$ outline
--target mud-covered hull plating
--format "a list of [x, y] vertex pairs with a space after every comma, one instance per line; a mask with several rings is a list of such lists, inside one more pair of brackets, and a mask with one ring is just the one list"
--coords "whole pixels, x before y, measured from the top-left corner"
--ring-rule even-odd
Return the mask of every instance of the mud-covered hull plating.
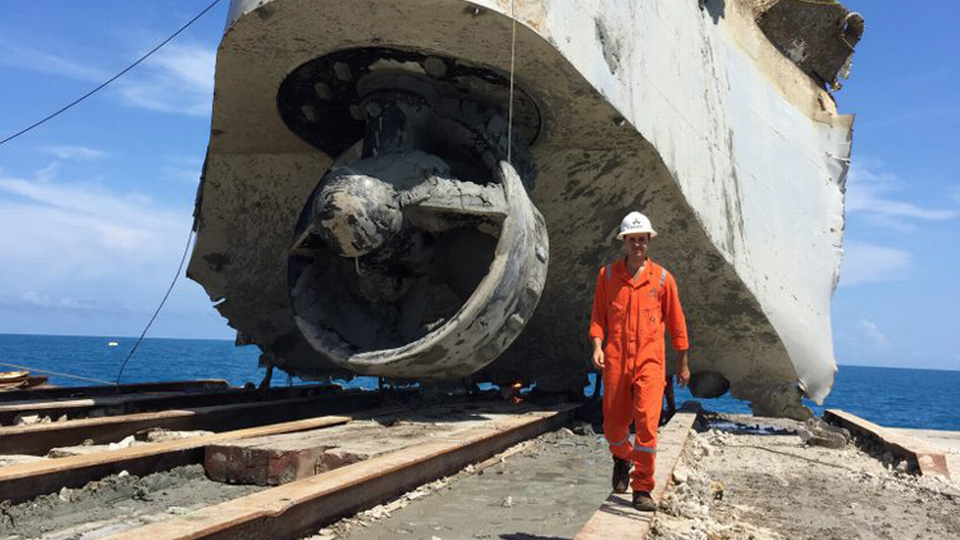
[[[534, 381], [547, 390], [582, 385], [589, 363], [587, 327], [596, 271], [621, 253], [613, 237], [621, 217], [633, 209], [645, 212], [659, 231], [651, 256], [675, 275], [688, 319], [694, 392], [708, 396], [728, 387], [733, 396], [751, 401], [756, 413], [802, 416], [801, 395], [820, 401], [830, 392], [835, 372], [830, 324], [830, 302], [838, 277], [843, 231], [843, 188], [850, 151], [852, 117], [838, 114], [832, 96], [772, 44], [755, 21], [758, 1], [742, 0], [695, 2], [656, 0], [516, 1], [515, 138], [523, 163], [515, 164], [533, 205], [521, 212], [529, 225], [541, 218], [546, 231], [530, 230], [537, 243], [515, 253], [520, 265], [550, 264], [524, 285], [539, 295], [504, 309], [498, 319], [512, 334], [485, 351], [496, 356], [471, 367], [475, 380]], [[318, 75], [312, 95], [292, 105], [277, 102], [281, 87], [298, 68], [344, 51], [403, 50], [424, 59], [362, 64], [410, 74], [416, 80], [397, 87], [435, 104], [433, 95], [505, 108], [504, 85], [511, 67], [511, 1], [408, 0], [404, 1], [234, 0], [218, 55], [212, 132], [197, 209], [197, 240], [189, 269], [238, 333], [238, 343], [259, 345], [266, 361], [296, 375], [311, 378], [361, 373], [403, 378], [402, 370], [384, 372], [331, 356], [309, 338], [295, 313], [289, 266], [308, 201], [335, 160], [373, 159], [371, 124], [370, 92], [367, 80], [355, 82], [360, 101], [337, 113], [348, 128], [337, 129], [328, 103], [354, 95], [340, 92], [340, 82], [363, 78], [345, 61]], [[479, 129], [493, 143], [495, 158], [476, 152], [476, 161], [494, 175], [507, 139], [492, 115], [481, 123], [462, 106], [455, 121]], [[502, 180], [471, 180], [472, 169], [446, 154], [453, 180], [476, 184], [468, 190], [506, 190]], [[351, 294], [378, 302], [413, 294], [407, 285], [394, 296], [357, 287]], [[303, 134], [312, 124], [331, 133], [354, 133], [355, 141], [334, 141]], [[473, 291], [448, 305], [463, 309], [486, 294], [475, 279]], [[452, 319], [440, 316], [435, 327], [418, 311], [424, 327], [410, 336], [426, 338]], [[435, 378], [420, 370], [411, 377], [426, 379], [466, 375], [440, 370]], [[362, 275], [364, 256], [346, 249]], [[390, 238], [405, 238], [409, 215]], [[433, 235], [432, 222], [411, 220]], [[532, 304], [537, 311], [512, 317]], [[472, 222], [484, 234], [500, 235]], [[432, 57], [456, 60], [439, 65]], [[332, 255], [311, 255], [322, 262]]]

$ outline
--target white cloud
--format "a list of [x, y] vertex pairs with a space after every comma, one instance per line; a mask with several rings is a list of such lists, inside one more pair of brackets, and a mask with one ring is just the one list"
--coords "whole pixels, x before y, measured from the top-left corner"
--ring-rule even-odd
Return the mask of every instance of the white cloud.
[[[172, 41], [141, 64], [109, 86], [105, 91], [116, 91], [125, 104], [156, 111], [207, 117], [211, 112], [216, 51], [213, 47], [194, 44], [179, 44]], [[107, 69], [87, 65], [44, 51], [4, 44], [0, 49], [0, 65], [61, 76], [93, 83], [101, 83], [114, 75], [133, 59], [129, 57]]]
[[896, 281], [911, 264], [912, 257], [910, 253], [902, 250], [868, 243], [848, 240], [845, 244], [843, 261], [841, 266], [840, 281], [840, 286], [872, 282]]
[[106, 303], [88, 298], [78, 298], [59, 296], [52, 296], [46, 293], [41, 293], [31, 290], [26, 290], [21, 292], [19, 296], [0, 297], [0, 308], [6, 308], [21, 313], [55, 313], [79, 316], [84, 316], [97, 314], [101, 315], [106, 314], [116, 316], [129, 315], [130, 311], [122, 306], [112, 303]]
[[[56, 169], [47, 168], [32, 179], [0, 177], [0, 253], [4, 253], [0, 273], [0, 295], [41, 306], [44, 302], [54, 303], [52, 289], [80, 288], [92, 282], [131, 286], [137, 283], [168, 280], [172, 261], [178, 261], [190, 222], [189, 212], [177, 213], [157, 207], [150, 198], [136, 193], [119, 194], [96, 185], [58, 181]], [[66, 298], [74, 295], [59, 294]]]
[[890, 341], [883, 333], [875, 322], [862, 318], [859, 322], [859, 330], [861, 334], [874, 348], [881, 351], [887, 351], [891, 350], [892, 346]]
[[119, 80], [119, 93], [128, 104], [156, 111], [177, 113], [198, 116], [210, 115], [213, 92], [216, 54], [214, 48], [198, 45], [172, 43], [157, 52], [141, 66], [143, 70], [125, 79]]
[[56, 156], [57, 158], [65, 160], [94, 160], [102, 158], [106, 155], [104, 152], [88, 147], [77, 145], [50, 145], [40, 148], [45, 152]]
[[43, 51], [11, 44], [5, 42], [0, 49], [0, 65], [37, 72], [45, 73], [88, 82], [101, 82], [110, 76], [106, 72], [94, 67], [83, 65], [57, 55]]
[[922, 207], [896, 198], [897, 193], [903, 189], [903, 184], [897, 176], [888, 172], [878, 171], [881, 167], [854, 161], [849, 172], [846, 187], [846, 212], [863, 214], [871, 225], [907, 231], [917, 228], [914, 220], [937, 221], [951, 220], [960, 217], [960, 210], [948, 208], [935, 209]]

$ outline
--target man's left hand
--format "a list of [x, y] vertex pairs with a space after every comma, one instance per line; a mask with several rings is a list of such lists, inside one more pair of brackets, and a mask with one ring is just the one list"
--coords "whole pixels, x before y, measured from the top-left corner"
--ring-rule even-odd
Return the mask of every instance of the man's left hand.
[[690, 373], [687, 352], [682, 350], [679, 357], [676, 379], [677, 384], [681, 387], [686, 387], [689, 383], [690, 377]]

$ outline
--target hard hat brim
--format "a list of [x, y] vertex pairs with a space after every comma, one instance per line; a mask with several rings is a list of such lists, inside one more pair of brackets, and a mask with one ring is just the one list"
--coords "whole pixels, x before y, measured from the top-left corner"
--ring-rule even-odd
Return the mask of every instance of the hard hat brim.
[[638, 228], [636, 229], [630, 229], [620, 232], [616, 237], [618, 240], [622, 240], [624, 236], [631, 234], [650, 233], [651, 238], [655, 238], [659, 234], [653, 229]]

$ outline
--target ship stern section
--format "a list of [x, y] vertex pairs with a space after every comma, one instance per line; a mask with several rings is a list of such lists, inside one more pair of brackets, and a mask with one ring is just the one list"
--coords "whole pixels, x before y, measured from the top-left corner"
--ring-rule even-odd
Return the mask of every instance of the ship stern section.
[[238, 342], [259, 345], [264, 361], [305, 378], [367, 374], [400, 379], [522, 381], [557, 390], [581, 388], [589, 368], [588, 319], [596, 271], [621, 253], [613, 237], [622, 215], [637, 209], [650, 216], [660, 232], [651, 255], [677, 278], [690, 329], [694, 393], [707, 397], [726, 392], [752, 402], [756, 413], [803, 417], [802, 395], [819, 401], [830, 391], [834, 370], [828, 309], [838, 273], [843, 227], [843, 185], [850, 148], [850, 117], [839, 115], [830, 95], [765, 37], [752, 1], [661, 2], [657, 1], [382, 1], [234, 0], [218, 59], [212, 133], [197, 210], [198, 236], [188, 275], [200, 282], [238, 334]]

